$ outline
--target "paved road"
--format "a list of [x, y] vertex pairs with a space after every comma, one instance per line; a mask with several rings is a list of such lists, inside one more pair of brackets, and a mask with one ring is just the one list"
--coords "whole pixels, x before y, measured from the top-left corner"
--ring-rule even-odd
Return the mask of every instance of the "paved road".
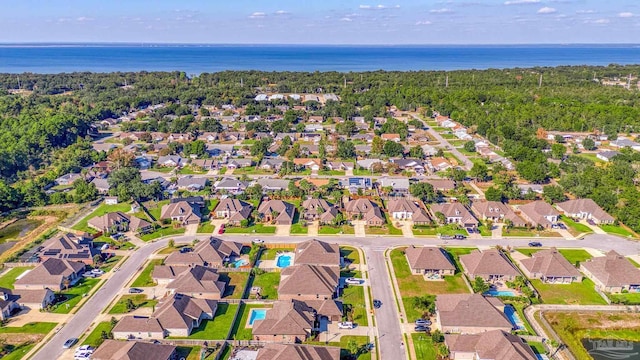
[[[167, 245], [168, 238], [147, 245], [140, 248], [129, 257], [126, 261], [105, 283], [82, 307], [57, 334], [52, 337], [31, 359], [36, 360], [47, 360], [56, 359], [60, 357], [64, 350], [62, 346], [66, 340], [73, 337], [78, 338], [88, 329], [91, 324], [109, 303], [117, 296], [120, 291], [126, 284], [130, 278], [149, 257], [155, 251]], [[175, 238], [175, 242], [187, 242], [192, 241], [194, 237], [189, 237], [184, 236]]]
[[[447, 147], [447, 150], [454, 154], [456, 157], [464, 163], [463, 167], [467, 170], [470, 170], [474, 164], [467, 158], [467, 156], [461, 153], [458, 149], [453, 146], [444, 138], [439, 133], [429, 126], [427, 132], [432, 136], [439, 142], [440, 142], [441, 146]], [[411, 114], [415, 119], [425, 122], [419, 116]]]
[[[371, 237], [361, 238], [341, 236], [323, 236], [318, 238], [330, 242], [361, 247], [369, 260], [371, 284], [374, 297], [383, 301], [383, 306], [376, 314], [377, 327], [379, 332], [379, 346], [383, 359], [406, 359], [405, 352], [400, 346], [402, 340], [401, 331], [388, 274], [384, 261], [383, 248], [405, 245], [443, 245], [476, 246], [480, 245], [525, 246], [532, 239], [471, 239], [446, 241], [437, 239], [406, 238], [400, 237]], [[86, 331], [94, 320], [117, 295], [137, 270], [153, 252], [167, 245], [168, 238], [141, 247], [126, 260], [119, 270], [111, 276], [97, 293], [92, 296], [67, 324], [42, 347], [32, 359], [37, 360], [46, 360], [58, 358], [63, 351], [62, 345], [68, 338], [79, 337]], [[544, 245], [569, 248], [593, 248], [603, 251], [615, 250], [623, 255], [632, 255], [640, 253], [640, 242], [623, 239], [611, 235], [591, 234], [580, 240], [535, 238]], [[309, 237], [275, 236], [266, 236], [262, 238], [267, 242], [298, 243], [309, 239]], [[255, 238], [255, 233], [249, 236], [239, 235], [223, 235], [222, 238], [242, 242], [248, 242]], [[172, 237], [177, 243], [193, 241], [193, 236]], [[206, 238], [206, 235], [199, 235], [198, 238]]]

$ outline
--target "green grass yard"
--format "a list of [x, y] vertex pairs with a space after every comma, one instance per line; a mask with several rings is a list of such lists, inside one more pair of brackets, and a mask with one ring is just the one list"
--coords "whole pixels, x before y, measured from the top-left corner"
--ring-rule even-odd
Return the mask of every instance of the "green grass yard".
[[531, 280], [532, 285], [538, 290], [542, 299], [543, 303], [548, 304], [586, 305], [607, 305], [606, 301], [595, 291], [593, 282], [586, 278], [581, 282], [576, 282], [569, 284], [547, 284], [543, 283], [538, 279]]
[[266, 272], [261, 274], [253, 276], [253, 280], [250, 286], [253, 287], [260, 287], [261, 291], [260, 293], [263, 299], [274, 300], [278, 298], [277, 290], [279, 285], [280, 279], [280, 272]]
[[351, 307], [352, 311], [352, 319], [348, 319], [361, 326], [368, 326], [368, 322], [366, 305], [364, 297], [364, 287], [360, 286], [354, 286], [350, 285], [344, 288], [341, 298], [344, 306]]
[[167, 236], [176, 235], [181, 235], [185, 233], [186, 229], [183, 227], [176, 228], [169, 226], [171, 227], [166, 227], [158, 229], [151, 233], [145, 234], [140, 236], [140, 239], [144, 241], [148, 241], [156, 239]]
[[215, 226], [215, 225], [210, 223], [209, 221], [205, 221], [205, 222], [200, 223], [198, 227], [197, 232], [198, 233], [212, 234], [214, 230]]
[[153, 269], [156, 265], [163, 265], [163, 259], [152, 259], [150, 261], [131, 285], [133, 287], [148, 287], [156, 285], [151, 277]]
[[32, 322], [24, 325], [20, 327], [4, 326], [0, 327], [0, 334], [19, 334], [47, 334], [59, 324], [52, 322]]
[[104, 340], [101, 335], [103, 331], [108, 333], [112, 331], [113, 327], [110, 322], [106, 321], [107, 322], [100, 322], [84, 340], [81, 345], [89, 345], [95, 348], [101, 345]]
[[244, 288], [249, 277], [249, 272], [220, 272], [220, 281], [223, 281], [227, 283], [223, 297], [223, 298], [238, 299], [242, 298]]
[[194, 329], [188, 339], [216, 340], [225, 340], [231, 328], [234, 315], [239, 305], [235, 304], [219, 303], [213, 320], [206, 320], [202, 322], [198, 328]]
[[248, 319], [249, 314], [251, 313], [251, 309], [258, 308], [265, 308], [265, 305], [252, 305], [244, 303], [240, 305], [240, 315], [237, 319], [233, 326], [232, 334], [231, 338], [237, 340], [252, 340], [252, 335], [251, 328], [246, 327]]
[[154, 220], [158, 220], [160, 219], [162, 206], [169, 204], [170, 200], [163, 200], [158, 202], [154, 201], [149, 201], [144, 203], [143, 206], [147, 209], [148, 213], [152, 216]]
[[293, 252], [295, 248], [264, 248], [260, 256], [260, 260], [275, 260], [276, 257], [279, 252]]
[[262, 224], [257, 224], [247, 227], [225, 227], [225, 233], [233, 234], [238, 233], [250, 233], [271, 234], [275, 234], [276, 228], [275, 226], [270, 226]]
[[308, 231], [308, 225], [303, 226], [302, 224], [298, 222], [292, 225], [290, 230], [290, 234], [305, 235], [307, 235]]
[[107, 213], [119, 211], [123, 212], [127, 212], [131, 210], [131, 205], [128, 203], [121, 203], [113, 205], [108, 205], [103, 203], [99, 206], [91, 213], [85, 217], [72, 227], [72, 229], [78, 230], [90, 233], [97, 233], [98, 231], [88, 226], [88, 221], [94, 217], [101, 216]]
[[437, 351], [435, 345], [432, 340], [431, 337], [423, 333], [413, 333], [411, 334], [417, 359], [422, 360], [437, 360]]
[[355, 248], [347, 246], [340, 246], [340, 252], [342, 257], [346, 260], [350, 260], [351, 264], [359, 264], [360, 262], [360, 256], [358, 250]]
[[2, 360], [19, 360], [23, 359], [26, 354], [33, 348], [38, 344], [35, 343], [24, 343], [16, 346], [9, 354], [2, 357]]
[[466, 230], [454, 225], [449, 224], [442, 226], [414, 226], [413, 231], [414, 235], [419, 236], [435, 236], [439, 234], [442, 235], [447, 235], [451, 236], [461, 234], [459, 235], [469, 236]]
[[602, 224], [604, 225], [599, 225], [601, 229], [610, 234], [621, 235], [619, 236], [628, 237], [635, 237], [633, 233], [632, 233], [626, 229], [620, 226], [614, 225], [606, 225]]
[[93, 278], [94, 279], [82, 278], [79, 283], [72, 287], [67, 290], [63, 291], [61, 294], [65, 296], [66, 300], [62, 302], [55, 305], [55, 309], [51, 312], [59, 314], [68, 314], [81, 300], [84, 296], [90, 292], [90, 290], [100, 282], [100, 280]]
[[114, 305], [109, 311], [108, 314], [123, 314], [128, 313], [126, 304], [127, 300], [131, 299], [136, 308], [145, 307], [153, 308], [159, 302], [156, 300], [148, 299], [145, 294], [134, 294], [132, 295], [122, 295]]
[[355, 234], [354, 227], [349, 225], [344, 225], [336, 227], [332, 226], [324, 225], [319, 227], [318, 234], [321, 235], [333, 235], [342, 233], [343, 234]]
[[586, 225], [581, 223], [575, 222], [572, 218], [563, 216], [561, 219], [567, 227], [568, 229], [572, 234], [572, 235], [576, 236], [583, 233], [592, 233], [593, 231]]
[[11, 289], [14, 289], [13, 285], [16, 280], [16, 278], [28, 270], [33, 269], [33, 267], [16, 267], [12, 268], [6, 272], [0, 278], [0, 287]]
[[629, 293], [611, 294], [607, 294], [607, 297], [615, 304], [636, 305], [640, 305], [640, 293], [634, 292], [636, 293]]

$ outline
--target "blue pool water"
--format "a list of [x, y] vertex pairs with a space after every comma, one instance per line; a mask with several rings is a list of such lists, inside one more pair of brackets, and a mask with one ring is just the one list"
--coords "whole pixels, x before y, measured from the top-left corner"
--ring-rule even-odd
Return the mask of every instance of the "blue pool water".
[[291, 265], [291, 255], [285, 255], [287, 254], [278, 256], [276, 264], [277, 267], [281, 268], [285, 268]]
[[512, 291], [506, 290], [497, 291], [499, 290], [490, 290], [483, 293], [484, 295], [493, 296], [507, 296], [512, 297], [517, 295]]
[[235, 268], [239, 268], [240, 267], [248, 264], [248, 261], [244, 259], [240, 259], [233, 262]]
[[258, 320], [262, 320], [265, 319], [267, 310], [265, 309], [252, 309], [251, 312], [249, 320], [249, 325], [253, 325], [254, 321]]
[[504, 309], [504, 312], [507, 317], [512, 324], [513, 324], [515, 329], [523, 329], [524, 327], [522, 322], [517, 312], [514, 307], [510, 305], [506, 305]]

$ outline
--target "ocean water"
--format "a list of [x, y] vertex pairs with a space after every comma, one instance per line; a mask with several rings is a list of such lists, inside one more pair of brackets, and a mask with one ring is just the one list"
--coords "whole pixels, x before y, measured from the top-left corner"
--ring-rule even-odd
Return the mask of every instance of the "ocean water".
[[597, 45], [479, 46], [332, 46], [222, 45], [75, 45], [0, 45], [0, 73], [55, 73], [80, 71], [103, 72], [126, 71], [185, 71], [188, 75], [228, 70], [299, 71], [337, 71], [341, 72], [358, 71], [393, 70], [403, 71], [477, 69], [572, 65], [640, 64], [640, 45]]

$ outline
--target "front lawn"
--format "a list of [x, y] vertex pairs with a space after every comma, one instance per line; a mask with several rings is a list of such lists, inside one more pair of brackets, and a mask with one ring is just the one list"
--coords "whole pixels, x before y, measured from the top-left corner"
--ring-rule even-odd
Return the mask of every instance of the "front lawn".
[[223, 298], [239, 299], [242, 297], [244, 288], [249, 277], [249, 272], [220, 272], [220, 281], [226, 282], [225, 292], [224, 293]]
[[469, 236], [466, 230], [461, 228], [457, 225], [452, 224], [448, 224], [443, 226], [414, 226], [413, 231], [414, 235], [420, 236], [420, 235], [424, 236], [447, 235], [447, 236], [460, 235]]
[[150, 287], [156, 285], [151, 277], [153, 270], [156, 265], [163, 265], [163, 259], [152, 259], [148, 264], [142, 271], [140, 274], [134, 281], [131, 285], [133, 287]]
[[503, 226], [502, 232], [502, 236], [509, 237], [563, 237], [559, 233], [554, 231], [548, 230], [539, 231], [534, 229], [524, 228], [520, 228], [514, 227], [509, 229]]
[[103, 331], [107, 333], [107, 334], [111, 332], [113, 328], [110, 322], [106, 321], [104, 322], [100, 322], [88, 336], [84, 340], [81, 345], [89, 345], [95, 348], [99, 347], [104, 341], [102, 334]]
[[480, 225], [482, 226], [478, 226], [478, 230], [483, 237], [491, 237], [492, 235], [492, 229], [485, 225]]
[[577, 266], [581, 263], [592, 258], [591, 254], [585, 250], [579, 249], [559, 249], [558, 251], [572, 264]]
[[231, 328], [233, 319], [238, 306], [237, 304], [219, 303], [213, 320], [206, 320], [202, 322], [198, 328], [194, 329], [189, 337], [190, 339], [213, 340], [225, 340]]
[[51, 312], [59, 314], [68, 314], [80, 301], [83, 297], [87, 295], [94, 286], [98, 284], [100, 280], [95, 278], [83, 278], [74, 286], [62, 292], [61, 295], [65, 297], [64, 301], [56, 304], [54, 310]]
[[350, 225], [335, 226], [323, 225], [319, 227], [318, 234], [321, 235], [326, 235], [347, 234], [354, 234], [355, 232], [354, 227]]
[[122, 295], [115, 304], [108, 312], [110, 314], [124, 314], [129, 312], [126, 305], [128, 300], [132, 300], [133, 303], [136, 309], [142, 307], [146, 307], [153, 308], [159, 302], [156, 300], [148, 299], [145, 294], [132, 294], [130, 295]]
[[340, 246], [340, 253], [342, 257], [346, 260], [347, 260], [352, 264], [360, 264], [360, 256], [358, 250], [355, 248], [347, 246]]
[[26, 354], [34, 347], [38, 344], [34, 343], [26, 342], [28, 343], [23, 343], [15, 346], [8, 355], [4, 355], [1, 360], [19, 360], [23, 359]]
[[360, 326], [368, 326], [368, 322], [366, 305], [364, 297], [364, 286], [359, 286], [347, 285], [343, 290], [341, 298], [344, 308], [350, 308], [352, 316], [347, 320], [352, 321]]
[[338, 176], [345, 176], [345, 174], [346, 172], [342, 170], [319, 170], [318, 173], [319, 175]]
[[604, 225], [599, 225], [601, 229], [608, 233], [618, 235], [625, 237], [635, 237], [633, 233], [626, 229], [620, 226], [614, 225], [610, 225], [602, 224]]
[[229, 234], [240, 233], [252, 233], [271, 234], [275, 234], [276, 228], [275, 226], [270, 226], [262, 224], [257, 224], [247, 227], [239, 227], [233, 226], [225, 227], [225, 233], [231, 233]]
[[0, 278], [0, 287], [11, 289], [14, 289], [13, 285], [17, 277], [23, 274], [25, 271], [33, 269], [33, 267], [16, 267], [12, 268], [6, 272]]
[[423, 333], [411, 333], [412, 338], [417, 359], [424, 360], [437, 360], [437, 351], [431, 337]]
[[176, 228], [169, 226], [171, 227], [164, 227], [157, 230], [151, 233], [145, 234], [140, 236], [140, 239], [144, 241], [148, 241], [171, 235], [181, 235], [185, 233], [186, 229], [183, 227]]
[[205, 222], [200, 223], [198, 227], [197, 232], [198, 233], [212, 234], [216, 226], [209, 221], [205, 221]]
[[274, 300], [278, 298], [277, 290], [279, 285], [280, 279], [280, 272], [266, 272], [254, 276], [250, 287], [260, 287], [261, 289], [260, 293], [263, 299]]
[[568, 229], [572, 234], [572, 235], [576, 236], [583, 233], [591, 233], [593, 232], [590, 227], [584, 224], [576, 222], [572, 219], [568, 217], [563, 216], [561, 219], [568, 228]]
[[576, 282], [569, 284], [547, 284], [538, 279], [532, 279], [531, 282], [539, 293], [544, 304], [549, 304], [585, 305], [607, 305], [606, 301], [595, 291], [594, 284], [590, 279], [584, 278], [582, 282]]
[[0, 327], [0, 334], [5, 334], [10, 333], [14, 334], [18, 333], [23, 334], [47, 334], [59, 324], [52, 322], [31, 322], [19, 327], [4, 326]]
[[304, 227], [300, 222], [293, 224], [290, 229], [290, 234], [293, 234], [304, 235], [308, 234], [308, 225], [305, 224]]
[[636, 305], [640, 305], [640, 293], [635, 292], [637, 293], [629, 293], [611, 294], [607, 294], [608, 298], [610, 299], [613, 304]]
[[102, 263], [99, 267], [99, 268], [105, 272], [107, 272], [111, 270], [111, 269], [124, 257], [119, 255], [117, 256], [113, 256], [108, 259]]
[[91, 233], [97, 233], [98, 231], [88, 226], [88, 221], [95, 217], [101, 216], [108, 213], [120, 211], [125, 213], [131, 210], [131, 204], [124, 202], [126, 203], [120, 203], [113, 205], [102, 204], [99, 206], [91, 213], [85, 217], [72, 227], [72, 229], [86, 232]]

